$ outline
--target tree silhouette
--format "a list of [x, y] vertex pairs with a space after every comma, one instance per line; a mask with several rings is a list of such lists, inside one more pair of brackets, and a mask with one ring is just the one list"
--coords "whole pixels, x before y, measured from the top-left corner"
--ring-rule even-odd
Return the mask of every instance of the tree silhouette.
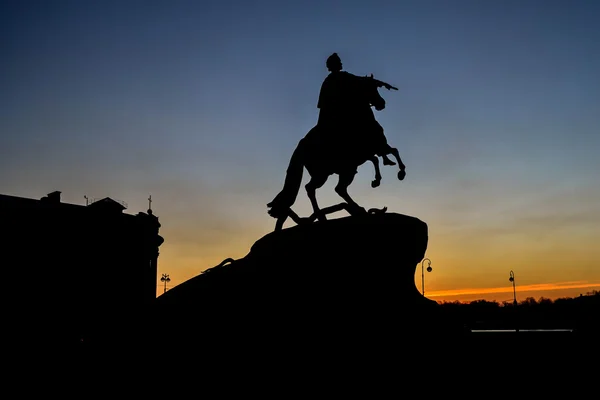
[[495, 301], [478, 300], [467, 302], [439, 302], [449, 315], [460, 320], [463, 324], [472, 329], [514, 329], [518, 317], [519, 329], [598, 329], [600, 310], [600, 291], [595, 290], [577, 297], [552, 299], [541, 297], [537, 300], [533, 297], [528, 297], [515, 306], [512, 301], [506, 301], [499, 303]]

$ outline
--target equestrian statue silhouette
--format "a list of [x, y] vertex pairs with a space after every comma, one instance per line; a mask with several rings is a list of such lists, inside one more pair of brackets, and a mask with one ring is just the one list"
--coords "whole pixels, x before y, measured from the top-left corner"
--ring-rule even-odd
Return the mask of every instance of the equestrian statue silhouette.
[[[352, 215], [379, 212], [385, 212], [385, 208], [380, 210], [374, 209], [368, 211], [356, 203], [349, 195], [347, 189], [353, 181], [359, 166], [369, 160], [375, 168], [375, 179], [370, 183], [373, 188], [379, 186], [381, 179], [378, 156], [384, 158], [384, 165], [396, 165], [393, 161], [387, 158], [389, 154], [393, 155], [399, 167], [398, 177], [401, 181], [405, 176], [405, 166], [400, 157], [397, 149], [390, 146], [381, 127], [375, 118], [372, 107], [379, 111], [385, 109], [385, 101], [378, 92], [379, 87], [397, 90], [395, 87], [373, 78], [373, 75], [365, 77], [353, 75], [341, 70], [341, 62], [335, 52], [327, 61], [328, 68], [332, 71], [323, 84], [318, 106], [321, 110], [319, 121], [298, 144], [291, 157], [282, 191], [267, 205], [269, 215], [277, 219], [275, 230], [280, 230], [289, 216], [298, 224], [309, 223], [315, 220], [326, 221], [326, 214], [344, 209]], [[337, 205], [321, 209], [316, 198], [316, 190], [322, 187], [331, 174], [337, 174], [339, 179], [334, 191], [346, 202]], [[310, 217], [300, 218], [291, 208], [295, 202], [301, 186], [304, 168], [309, 172], [311, 178], [305, 187], [314, 212]], [[323, 107], [332, 98], [331, 91], [338, 95], [332, 107]]]

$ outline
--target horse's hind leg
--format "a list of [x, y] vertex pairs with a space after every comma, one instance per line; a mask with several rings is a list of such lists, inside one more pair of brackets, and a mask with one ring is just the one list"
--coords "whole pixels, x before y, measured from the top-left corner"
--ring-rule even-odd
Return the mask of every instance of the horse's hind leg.
[[338, 183], [335, 188], [336, 193], [342, 197], [346, 201], [350, 207], [349, 210], [350, 214], [356, 214], [356, 212], [366, 212], [366, 210], [358, 205], [348, 194], [347, 189], [352, 182], [356, 173], [355, 171], [348, 173], [340, 173]]
[[276, 222], [275, 229], [275, 231], [279, 231], [282, 230], [284, 224], [288, 217], [288, 215], [287, 214], [283, 216], [278, 218]]
[[313, 208], [313, 210], [317, 218], [321, 221], [327, 220], [325, 214], [323, 213], [318, 205], [316, 198], [316, 189], [320, 188], [324, 185], [327, 180], [328, 176], [324, 175], [322, 176], [311, 176], [311, 180], [305, 185], [306, 192], [309, 199]]
[[382, 177], [380, 172], [379, 163], [377, 156], [373, 156], [368, 160], [371, 161], [374, 166], [375, 170], [375, 179], [371, 182], [371, 186], [374, 188], [378, 187], [380, 184]]

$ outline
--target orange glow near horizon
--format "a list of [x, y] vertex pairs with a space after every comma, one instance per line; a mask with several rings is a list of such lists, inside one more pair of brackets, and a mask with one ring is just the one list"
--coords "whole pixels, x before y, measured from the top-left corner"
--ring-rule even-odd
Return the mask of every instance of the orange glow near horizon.
[[[583, 281], [576, 281], [572, 282], [549, 283], [526, 285], [518, 287], [519, 292], [544, 291], [560, 290], [569, 289], [580, 289], [587, 288], [587, 289], [600, 287], [600, 283], [591, 283]], [[512, 293], [513, 289], [511, 285], [510, 287], [486, 288], [463, 289], [443, 290], [430, 292], [426, 293], [428, 297], [471, 295], [480, 294], [503, 293]]]
[[[536, 284], [517, 286], [516, 291], [518, 301], [521, 301], [528, 297], [533, 297], [537, 299], [540, 297], [548, 298], [553, 300], [564, 297], [574, 297], [581, 294], [581, 289], [585, 289], [584, 293], [596, 290], [600, 290], [600, 282], [572, 281], [570, 282], [563, 282]], [[476, 300], [499, 301], [512, 301], [513, 287], [508, 285], [507, 287], [487, 288], [470, 288], [434, 291], [426, 292], [426, 297], [430, 298], [439, 302], [444, 301], [456, 301], [465, 302]], [[505, 296], [496, 296], [500, 294], [505, 294]]]
[[[533, 212], [528, 209], [516, 211], [507, 209], [504, 214], [498, 211], [486, 211], [489, 218], [450, 218], [451, 213], [439, 211], [444, 204], [425, 205], [407, 200], [401, 207], [410, 211], [405, 215], [416, 215], [429, 226], [428, 242], [425, 257], [431, 260], [432, 272], [425, 272], [425, 296], [435, 301], [462, 301], [482, 300], [502, 302], [513, 299], [512, 286], [508, 280], [510, 271], [514, 270], [517, 280], [516, 288], [517, 300], [521, 301], [528, 297], [553, 299], [576, 296], [600, 289], [600, 269], [596, 268], [600, 256], [600, 248], [595, 243], [600, 232], [594, 222], [595, 212], [586, 213], [579, 218], [564, 216], [560, 221], [556, 220], [557, 207], [569, 203], [569, 199], [559, 196], [551, 201], [547, 195], [548, 216], [531, 223], [526, 217]], [[261, 214], [240, 216], [222, 221], [213, 214], [207, 215], [202, 202], [193, 202], [196, 212], [160, 217], [163, 224], [160, 231], [166, 241], [160, 248], [158, 279], [161, 273], [168, 273], [171, 278], [168, 290], [196, 276], [206, 269], [214, 267], [227, 258], [240, 259], [248, 255], [254, 243], [273, 231], [273, 220]], [[394, 198], [371, 199], [367, 197], [360, 202], [375, 204], [391, 204]], [[306, 215], [311, 211], [304, 195], [298, 199], [303, 207], [298, 209], [299, 214]], [[415, 286], [421, 291], [421, 263], [415, 265]], [[248, 209], [258, 209], [264, 205], [250, 197]], [[600, 199], [599, 195], [581, 194], [581, 198], [590, 201]], [[157, 296], [163, 293], [163, 286], [157, 281]], [[535, 212], [541, 212], [544, 206], [538, 202], [535, 206]], [[332, 203], [337, 199], [323, 199], [323, 204]], [[584, 203], [576, 202], [575, 207], [583, 208]], [[334, 196], [324, 190], [323, 196]], [[337, 217], [346, 216], [342, 212]]]

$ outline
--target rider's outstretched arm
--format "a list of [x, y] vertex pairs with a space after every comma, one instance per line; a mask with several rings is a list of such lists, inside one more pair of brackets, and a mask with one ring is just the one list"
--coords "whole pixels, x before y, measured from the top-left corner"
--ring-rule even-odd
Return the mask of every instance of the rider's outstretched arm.
[[397, 90], [399, 89], [389, 84], [382, 81], [376, 80], [378, 87], [384, 87], [389, 90]]

